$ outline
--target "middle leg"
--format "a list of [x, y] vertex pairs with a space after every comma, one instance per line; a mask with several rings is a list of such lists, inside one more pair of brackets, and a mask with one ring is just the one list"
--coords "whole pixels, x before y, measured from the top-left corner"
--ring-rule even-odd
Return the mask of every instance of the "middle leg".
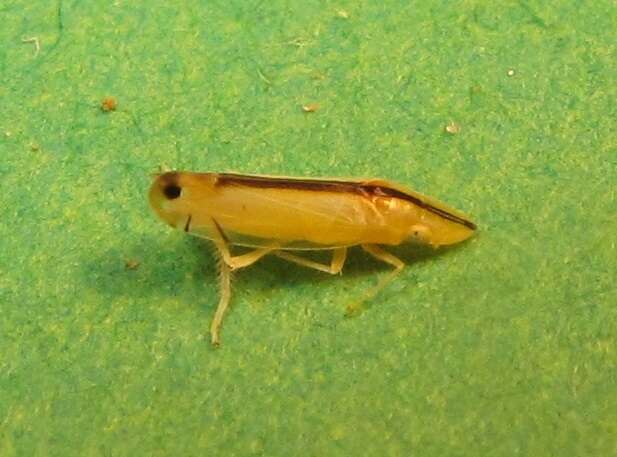
[[329, 266], [298, 256], [287, 251], [277, 250], [272, 251], [273, 255], [297, 264], [331, 274], [336, 274], [341, 272], [345, 262], [347, 248], [342, 247], [340, 248], [334, 248], [331, 262]]

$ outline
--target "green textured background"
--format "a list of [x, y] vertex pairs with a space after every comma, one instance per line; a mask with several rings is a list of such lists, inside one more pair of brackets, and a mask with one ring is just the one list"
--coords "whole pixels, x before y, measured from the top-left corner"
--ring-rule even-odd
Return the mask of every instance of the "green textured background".
[[[617, 456], [616, 246], [617, 118], [617, 6], [616, 2], [504, 1], [493, 7], [482, 1], [307, 2], [234, 0], [201, 2], [155, 0], [142, 7], [135, 2], [2, 0], [0, 14], [0, 456], [250, 455], [491, 456]], [[169, 230], [152, 216], [145, 198], [151, 175], [158, 167], [279, 174], [386, 177], [407, 184], [470, 213], [481, 227], [478, 236], [458, 248], [433, 254], [404, 248], [394, 250], [411, 266], [356, 319], [343, 318], [344, 307], [388, 269], [355, 250], [342, 277], [331, 277], [270, 258], [237, 275], [233, 306], [224, 323], [222, 349], [212, 350], [207, 331], [217, 298], [215, 263], [205, 244]], [[106, 95], [117, 97], [119, 110], [104, 115], [98, 107]], [[314, 102], [322, 107], [313, 114], [302, 113], [301, 105]], [[443, 130], [451, 120], [462, 126], [455, 136]], [[40, 53], [22, 38], [39, 38]], [[136, 270], [124, 269], [127, 259], [140, 262]]]

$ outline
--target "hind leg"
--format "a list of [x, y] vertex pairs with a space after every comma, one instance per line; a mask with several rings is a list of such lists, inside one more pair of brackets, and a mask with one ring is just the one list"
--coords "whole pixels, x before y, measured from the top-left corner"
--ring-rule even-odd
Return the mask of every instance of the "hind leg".
[[337, 248], [333, 249], [333, 256], [330, 265], [326, 265], [298, 256], [287, 251], [277, 250], [273, 252], [273, 255], [308, 268], [316, 269], [316, 270], [331, 274], [336, 274], [341, 272], [346, 259], [346, 248]]
[[361, 247], [368, 253], [375, 258], [384, 262], [394, 267], [394, 269], [387, 275], [379, 280], [378, 284], [371, 288], [359, 302], [347, 306], [346, 315], [348, 316], [352, 316], [358, 313], [361, 309], [361, 305], [366, 301], [372, 298], [398, 276], [405, 266], [404, 262], [395, 256], [377, 245], [371, 244], [363, 244]]

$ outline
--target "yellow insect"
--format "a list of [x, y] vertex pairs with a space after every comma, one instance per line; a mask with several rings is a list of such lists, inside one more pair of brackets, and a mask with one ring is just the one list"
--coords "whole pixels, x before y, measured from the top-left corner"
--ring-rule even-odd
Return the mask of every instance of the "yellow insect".
[[[403, 261], [383, 249], [378, 245], [397, 245], [407, 242], [419, 242], [437, 247], [457, 243], [470, 237], [477, 227], [464, 215], [435, 200], [387, 181], [378, 179], [358, 180], [296, 178], [224, 173], [175, 172], [156, 175], [149, 192], [150, 204], [158, 216], [172, 227], [181, 229], [190, 234], [213, 241], [222, 257], [220, 278], [221, 284], [220, 300], [211, 325], [211, 340], [214, 345], [220, 344], [220, 327], [231, 296], [230, 272], [252, 264], [269, 253], [294, 263], [331, 274], [341, 273], [345, 260], [347, 248], [358, 245], [374, 257], [393, 266], [394, 270], [377, 285], [369, 296], [373, 295], [395, 277], [404, 267]], [[331, 250], [333, 254], [330, 265], [322, 264], [297, 255], [302, 250]], [[249, 247], [254, 250], [241, 255], [231, 255], [230, 245]]]

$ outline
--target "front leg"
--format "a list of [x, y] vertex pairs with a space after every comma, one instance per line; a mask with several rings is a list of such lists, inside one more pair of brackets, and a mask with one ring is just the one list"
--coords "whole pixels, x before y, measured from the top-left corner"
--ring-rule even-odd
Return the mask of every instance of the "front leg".
[[233, 256], [231, 254], [229, 248], [225, 242], [217, 241], [215, 243], [220, 253], [223, 260], [229, 267], [232, 271], [249, 266], [257, 261], [269, 253], [277, 249], [277, 246], [259, 248], [245, 254]]
[[220, 344], [220, 329], [224, 315], [229, 305], [231, 296], [231, 271], [229, 265], [222, 260], [222, 253], [219, 262], [220, 297], [220, 298], [213, 320], [210, 327], [211, 337], [211, 342], [213, 346], [218, 347]]
[[254, 263], [261, 258], [279, 246], [260, 248], [245, 254], [236, 256], [232, 256], [228, 245], [228, 240], [218, 223], [213, 219], [213, 224], [218, 235], [214, 241], [221, 258], [219, 265], [220, 293], [220, 299], [210, 328], [211, 336], [211, 343], [218, 347], [220, 344], [220, 330], [225, 313], [229, 305], [231, 297], [231, 271], [248, 266]]
[[277, 248], [276, 247], [260, 248], [243, 255], [232, 256], [226, 243], [223, 240], [215, 243], [221, 257], [219, 265], [220, 291], [220, 299], [210, 328], [211, 334], [211, 341], [214, 346], [220, 346], [220, 337], [219, 335], [224, 315], [229, 305], [231, 297], [231, 271], [250, 265], [258, 260], [262, 257]]
[[214, 242], [218, 249], [224, 262], [229, 266], [232, 271], [251, 265], [267, 254], [274, 250], [279, 246], [275, 245], [269, 247], [259, 248], [245, 254], [234, 256], [232, 256], [229, 247], [229, 240], [216, 220], [212, 219], [213, 226], [215, 235], [216, 235]]

